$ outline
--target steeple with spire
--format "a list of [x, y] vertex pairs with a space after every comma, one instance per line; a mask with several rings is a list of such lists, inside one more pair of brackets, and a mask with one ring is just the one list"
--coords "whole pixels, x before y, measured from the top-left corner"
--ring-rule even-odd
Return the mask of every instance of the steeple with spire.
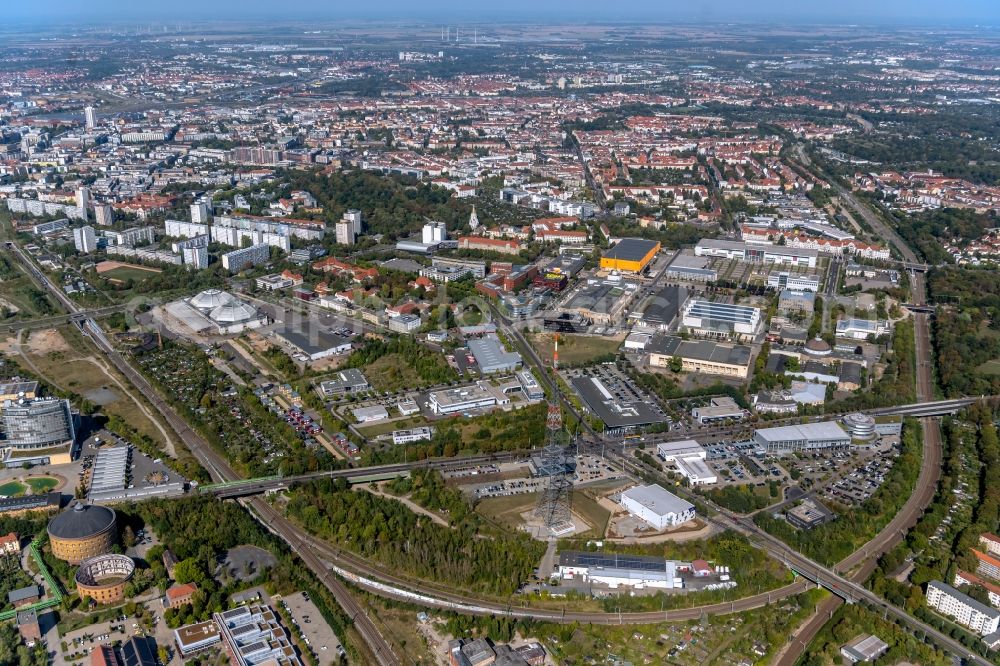
[[474, 231], [476, 230], [480, 223], [476, 211], [475, 206], [473, 205], [471, 214], [469, 220], [469, 224], [470, 228]]

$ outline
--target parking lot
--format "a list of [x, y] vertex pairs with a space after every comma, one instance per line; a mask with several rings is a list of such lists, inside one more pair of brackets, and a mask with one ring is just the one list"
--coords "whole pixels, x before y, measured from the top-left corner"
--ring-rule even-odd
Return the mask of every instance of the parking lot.
[[281, 603], [292, 618], [292, 627], [288, 628], [294, 633], [298, 633], [301, 640], [312, 651], [320, 665], [339, 664], [344, 651], [341, 643], [318, 609], [306, 593], [299, 592], [282, 598]]

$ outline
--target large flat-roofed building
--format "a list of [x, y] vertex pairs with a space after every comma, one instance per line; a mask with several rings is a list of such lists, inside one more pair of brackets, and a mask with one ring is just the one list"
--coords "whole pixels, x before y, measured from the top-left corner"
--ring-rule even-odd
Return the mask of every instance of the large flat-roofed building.
[[519, 368], [522, 362], [521, 356], [515, 352], [507, 352], [499, 338], [491, 334], [483, 337], [469, 340], [468, 347], [475, 359], [480, 372], [484, 374], [491, 374], [501, 372], [511, 372]]
[[889, 645], [877, 637], [869, 634], [859, 636], [843, 646], [840, 651], [843, 658], [851, 663], [866, 662], [871, 662], [876, 660], [888, 651]]
[[656, 484], [644, 486], [637, 486], [622, 493], [620, 503], [629, 513], [649, 524], [658, 530], [662, 530], [682, 524], [695, 519], [695, 507], [690, 503], [680, 498]]
[[664, 276], [668, 279], [673, 279], [704, 283], [718, 281], [718, 271], [711, 267], [709, 258], [692, 254], [688, 251], [684, 251], [677, 254], [666, 269]]
[[670, 589], [683, 588], [683, 582], [678, 573], [681, 563], [656, 557], [620, 554], [577, 551], [564, 551], [559, 553], [558, 573], [564, 580], [576, 580], [606, 586], [612, 589], [623, 587]]
[[606, 281], [591, 281], [578, 287], [562, 305], [562, 309], [577, 314], [581, 317], [597, 324], [610, 324], [623, 315], [637, 293], [637, 284], [632, 282], [624, 282], [620, 280], [608, 280]]
[[350, 338], [331, 332], [316, 328], [309, 330], [299, 330], [291, 328], [275, 331], [275, 337], [279, 339], [302, 355], [307, 360], [313, 362], [328, 357], [349, 352], [353, 346]]
[[219, 644], [221, 640], [219, 629], [213, 620], [182, 626], [174, 631], [174, 640], [180, 654], [185, 657], [193, 655], [201, 651]]
[[882, 320], [869, 320], [850, 318], [837, 321], [836, 326], [836, 337], [857, 340], [865, 340], [869, 336], [878, 337], [891, 331], [891, 327], [888, 321]]
[[602, 254], [599, 266], [604, 269], [633, 273], [640, 273], [646, 269], [661, 247], [661, 242], [637, 238], [625, 238]]
[[815, 293], [819, 291], [820, 280], [819, 276], [810, 274], [793, 274], [789, 272], [771, 272], [768, 276], [767, 282], [768, 286], [780, 290], [806, 291]]
[[665, 422], [667, 418], [658, 407], [629, 390], [621, 390], [607, 384], [605, 380], [595, 377], [581, 376], [572, 378], [571, 384], [583, 400], [585, 407], [603, 421], [607, 431], [622, 432], [632, 431]]
[[324, 395], [328, 397], [332, 397], [352, 393], [366, 391], [370, 389], [370, 385], [368, 381], [360, 370], [356, 368], [348, 368], [338, 371], [332, 378], [320, 382], [320, 388]]
[[38, 381], [23, 381], [21, 382], [8, 382], [0, 383], [0, 405], [2, 405], [7, 401], [15, 401], [19, 399], [32, 400], [37, 397], [38, 389]]
[[671, 285], [663, 288], [645, 300], [640, 307], [642, 312], [637, 318], [638, 322], [645, 326], [663, 331], [667, 331], [675, 321], [688, 297], [688, 290], [681, 286]]
[[691, 485], [704, 485], [716, 483], [718, 479], [717, 475], [706, 462], [707, 454], [706, 450], [694, 440], [681, 440], [683, 441], [661, 443], [657, 447], [657, 453], [665, 462], [673, 463], [680, 473], [689, 480]]
[[701, 341], [684, 340], [675, 336], [654, 336], [646, 347], [649, 354], [649, 364], [654, 367], [669, 367], [672, 358], [676, 356], [681, 359], [683, 371], [747, 379], [752, 359], [752, 350], [748, 346], [719, 343], [705, 340]]
[[759, 429], [754, 432], [754, 442], [761, 448], [768, 452], [778, 453], [802, 450], [836, 448], [849, 446], [851, 442], [851, 436], [835, 421], [811, 423]]
[[742, 420], [748, 413], [737, 404], [733, 398], [726, 396], [722, 397], [712, 398], [708, 406], [697, 407], [691, 410], [692, 416], [699, 424], [704, 425], [722, 421], [733, 420]]
[[214, 620], [220, 631], [223, 645], [232, 666], [301, 666], [301, 662], [288, 636], [286, 628], [281, 625], [279, 615], [268, 606], [261, 604], [251, 604], [223, 612], [214, 614]]
[[1000, 623], [1000, 611], [990, 607], [940, 581], [931, 581], [927, 584], [926, 597], [927, 604], [939, 612], [954, 619], [957, 623], [983, 636], [996, 632]]
[[385, 407], [379, 405], [367, 407], [360, 407], [352, 410], [352, 414], [358, 423], [362, 424], [387, 419], [389, 415]]
[[471, 385], [435, 391], [429, 394], [429, 404], [434, 414], [449, 414], [509, 403], [509, 398], [501, 391], [485, 382], [480, 382]]
[[396, 430], [392, 432], [393, 445], [398, 445], [411, 443], [419, 441], [428, 441], [433, 438], [434, 430], [427, 426], [417, 427], [417, 428], [401, 430]]
[[740, 241], [713, 239], [701, 239], [695, 247], [695, 256], [709, 256], [751, 262], [768, 263], [815, 268], [817, 262], [818, 254], [816, 250], [774, 245], [750, 244]]
[[530, 369], [524, 369], [516, 373], [516, 377], [521, 387], [523, 394], [530, 400], [542, 400], [545, 396], [545, 392]]
[[692, 299], [686, 303], [682, 311], [682, 326], [700, 334], [721, 337], [728, 337], [735, 334], [741, 337], [752, 338], [760, 331], [762, 322], [760, 309], [754, 307], [696, 299]]

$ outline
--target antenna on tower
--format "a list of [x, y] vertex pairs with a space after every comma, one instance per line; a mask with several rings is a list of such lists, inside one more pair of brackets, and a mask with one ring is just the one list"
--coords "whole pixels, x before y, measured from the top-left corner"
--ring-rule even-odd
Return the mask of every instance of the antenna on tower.
[[558, 371], [558, 350], [559, 334], [557, 331], [554, 335], [554, 341], [553, 364], [553, 369]]

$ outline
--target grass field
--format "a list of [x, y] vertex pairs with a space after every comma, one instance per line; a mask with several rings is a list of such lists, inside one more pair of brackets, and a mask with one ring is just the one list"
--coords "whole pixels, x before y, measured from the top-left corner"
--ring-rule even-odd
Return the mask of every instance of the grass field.
[[594, 500], [581, 491], [573, 491], [571, 498], [571, 507], [572, 511], [580, 516], [590, 524], [591, 530], [585, 534], [596, 538], [602, 538], [604, 537], [611, 514]]
[[[576, 366], [588, 364], [599, 358], [616, 353], [623, 340], [623, 336], [607, 337], [573, 335], [565, 334], [560, 336], [559, 349], [559, 360], [561, 366]], [[537, 334], [529, 337], [529, 341], [544, 362], [551, 362], [554, 348], [554, 337], [550, 334]]]
[[976, 372], [983, 375], [1000, 375], [1000, 359], [992, 359], [976, 368]]
[[[131, 398], [111, 378], [100, 363], [104, 359], [90, 348], [77, 330], [68, 326], [57, 329], [65, 343], [61, 350], [45, 352], [36, 349], [28, 353], [29, 360], [45, 378], [60, 387], [81, 395], [106, 387], [117, 394], [119, 398], [102, 407], [102, 411], [119, 416], [138, 430], [163, 444], [163, 435], [142, 412]], [[131, 385], [119, 377], [126, 387]]]
[[10, 497], [23, 495], [27, 488], [25, 485], [16, 481], [11, 481], [0, 485], [0, 496]]
[[[393, 353], [384, 355], [371, 364], [364, 367], [363, 371], [373, 388], [379, 391], [396, 391], [402, 389], [419, 388], [426, 384], [409, 364], [407, 358], [401, 354]], [[445, 363], [443, 357], [441, 363]]]
[[31, 477], [24, 480], [31, 487], [33, 494], [41, 494], [46, 493], [54, 489], [58, 485], [58, 481], [54, 478], [50, 477]]
[[533, 508], [538, 500], [538, 493], [529, 493], [525, 494], [490, 498], [481, 500], [476, 504], [475, 512], [501, 525], [517, 528], [521, 525], [523, 521], [520, 514]]

